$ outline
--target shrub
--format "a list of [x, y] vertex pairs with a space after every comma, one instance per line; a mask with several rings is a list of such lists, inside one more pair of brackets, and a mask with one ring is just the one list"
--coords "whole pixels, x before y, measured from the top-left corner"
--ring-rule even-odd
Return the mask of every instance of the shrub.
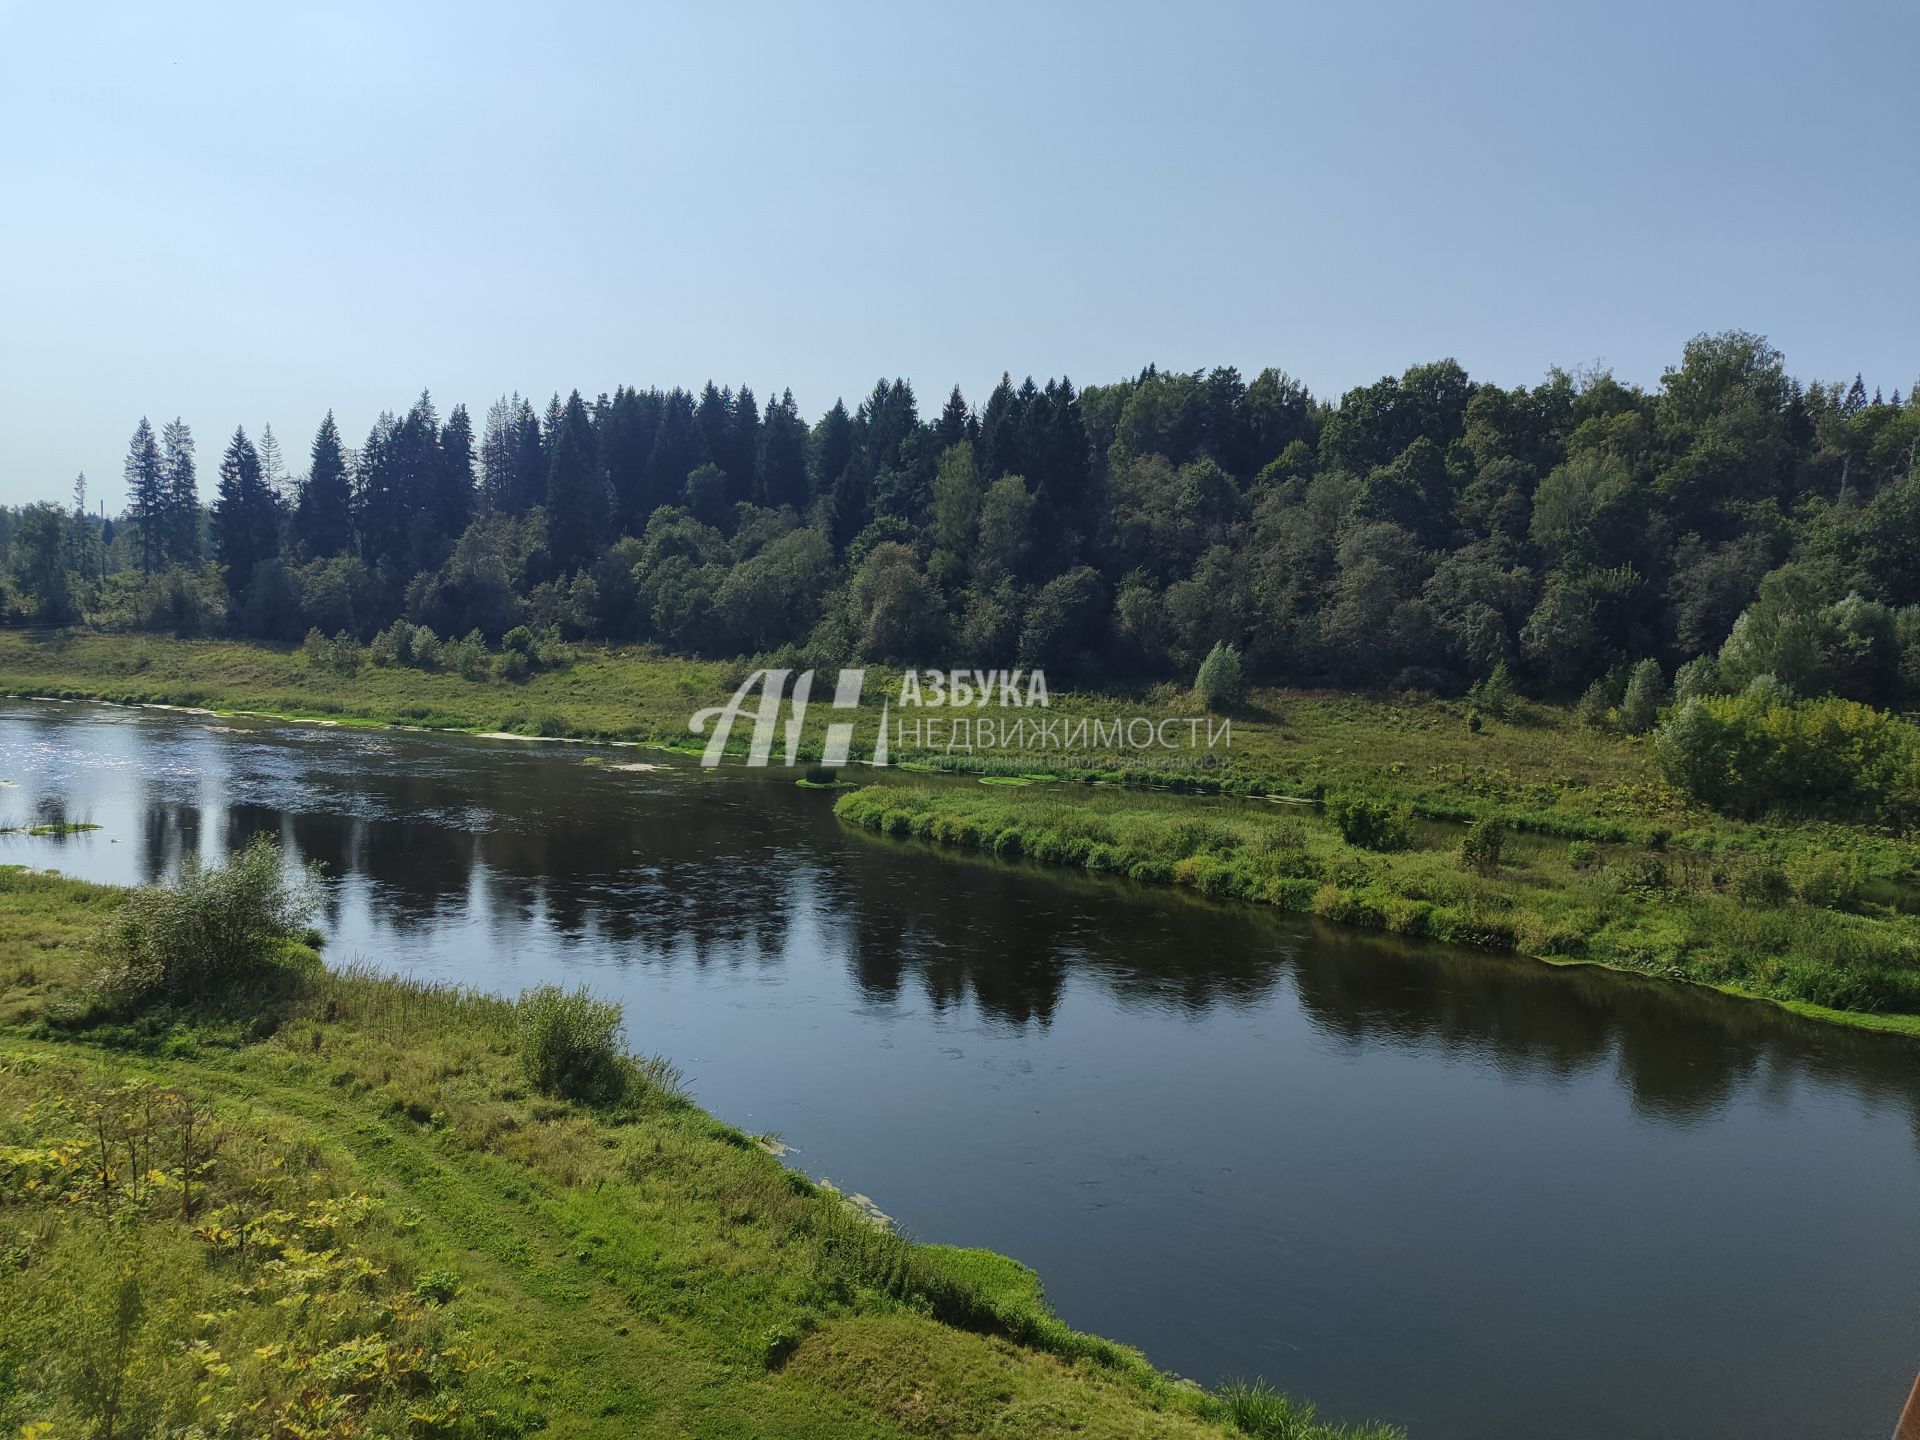
[[1740, 696], [1695, 698], [1671, 713], [1655, 734], [1655, 757], [1669, 781], [1695, 799], [1724, 811], [1757, 815], [1769, 809], [1907, 824], [1920, 812], [1920, 747], [1913, 728], [1890, 714], [1856, 702], [1831, 698], [1794, 702], [1764, 685], [1764, 675]]
[[1724, 693], [1724, 686], [1716, 657], [1702, 654], [1684, 663], [1675, 672], [1672, 699], [1674, 704], [1683, 704], [1690, 699]]
[[1582, 694], [1575, 706], [1575, 716], [1580, 723], [1591, 728], [1604, 728], [1610, 722], [1612, 707], [1612, 693], [1606, 680], [1596, 680]]
[[1830, 852], [1817, 852], [1797, 858], [1790, 867], [1788, 874], [1793, 892], [1806, 904], [1822, 908], [1839, 909], [1851, 908], [1858, 903], [1864, 886], [1860, 864], [1854, 858]]
[[1666, 683], [1658, 661], [1648, 657], [1633, 667], [1620, 707], [1619, 717], [1622, 728], [1632, 734], [1643, 734], [1652, 730], [1667, 696]]
[[1505, 660], [1496, 663], [1489, 675], [1470, 688], [1469, 698], [1476, 708], [1496, 718], [1506, 718], [1517, 703], [1517, 695]]
[[523, 991], [516, 1004], [515, 1017], [520, 1062], [530, 1084], [541, 1093], [597, 1104], [616, 1102], [625, 1096], [631, 1071], [625, 1050], [625, 1033], [620, 1004], [596, 999], [583, 987], [569, 992], [549, 983]]
[[1245, 682], [1238, 650], [1224, 641], [1216, 643], [1201, 665], [1196, 678], [1195, 690], [1203, 705], [1208, 711], [1217, 713], [1231, 709], [1240, 704], [1245, 696]]
[[221, 865], [206, 866], [190, 855], [174, 888], [147, 887], [133, 891], [93, 940], [93, 949], [100, 966], [96, 984], [104, 999], [133, 1005], [154, 1000], [191, 1002], [248, 988], [283, 956], [287, 942], [300, 940], [317, 904], [317, 865], [294, 877], [286, 872], [278, 844], [263, 834]]
[[1336, 795], [1326, 799], [1325, 809], [1347, 843], [1375, 851], [1392, 851], [1406, 849], [1411, 843], [1412, 808], [1404, 804], [1396, 806], [1354, 795]]
[[1775, 906], [1785, 903], [1791, 897], [1792, 889], [1787, 874], [1771, 855], [1755, 855], [1746, 858], [1731, 875], [1730, 887], [1735, 897], [1749, 904]]
[[1459, 851], [1460, 864], [1482, 875], [1497, 874], [1500, 867], [1505, 838], [1505, 829], [1499, 821], [1490, 818], [1476, 821], [1469, 826], [1462, 840]]

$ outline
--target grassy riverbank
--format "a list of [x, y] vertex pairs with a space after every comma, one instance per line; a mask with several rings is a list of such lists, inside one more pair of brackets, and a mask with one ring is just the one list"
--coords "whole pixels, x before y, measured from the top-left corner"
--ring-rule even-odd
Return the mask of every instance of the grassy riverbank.
[[1560, 961], [1583, 961], [1719, 987], [1844, 1023], [1920, 1034], [1920, 920], [1864, 899], [1846, 856], [1805, 852], [1787, 865], [1766, 857], [1551, 839], [1421, 823], [1381, 806], [1274, 809], [1259, 802], [1198, 804], [1186, 799], [1062, 786], [927, 787], [890, 783], [848, 793], [835, 806], [841, 819], [870, 831], [1193, 888], [1211, 896], [1248, 900], [1369, 928]]
[[113, 1009], [91, 997], [89, 942], [129, 893], [0, 868], [0, 1306], [0, 1432], [39, 1437], [150, 1433], [187, 1423], [231, 1435], [1227, 1436], [1237, 1433], [1321, 1439], [1374, 1433], [1315, 1426], [1266, 1391], [1219, 1398], [1159, 1375], [1133, 1350], [1071, 1331], [1048, 1312], [1033, 1273], [993, 1253], [909, 1244], [689, 1103], [659, 1067], [641, 1067], [622, 1098], [589, 1104], [543, 1093], [528, 1081], [524, 1017], [510, 1001], [325, 969], [295, 945], [222, 1008]]

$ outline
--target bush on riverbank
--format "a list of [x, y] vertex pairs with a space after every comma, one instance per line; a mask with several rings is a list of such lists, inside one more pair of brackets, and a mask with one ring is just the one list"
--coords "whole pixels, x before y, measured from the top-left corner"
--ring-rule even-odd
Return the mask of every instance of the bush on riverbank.
[[1195, 889], [1214, 898], [1243, 899], [1397, 934], [1543, 957], [1581, 959], [1786, 1001], [1890, 1018], [1888, 1025], [1920, 1031], [1920, 920], [1884, 910], [1845, 915], [1823, 905], [1850, 892], [1812, 853], [1795, 858], [1792, 879], [1765, 908], [1749, 903], [1738, 856], [1616, 848], [1605, 855], [1540, 847], [1521, 853], [1503, 836], [1498, 863], [1485, 865], [1485, 831], [1464, 868], [1458, 841], [1386, 853], [1350, 844], [1334, 824], [1268, 815], [1252, 807], [1215, 810], [1200, 819], [1182, 802], [1127, 794], [875, 785], [841, 797], [835, 814], [866, 830]]
[[203, 864], [197, 855], [187, 857], [175, 886], [133, 889], [94, 939], [96, 997], [110, 1006], [136, 1006], [155, 1001], [190, 1004], [210, 999], [245, 1000], [262, 980], [284, 969], [288, 947], [301, 940], [317, 903], [317, 869], [292, 879], [284, 868], [280, 848], [270, 837], [258, 836], [244, 849], [221, 864]]
[[629, 1088], [629, 1065], [621, 1006], [596, 999], [583, 987], [569, 992], [549, 983], [523, 991], [516, 1005], [517, 1046], [528, 1080], [540, 1093], [595, 1104], [609, 1104], [624, 1098]]

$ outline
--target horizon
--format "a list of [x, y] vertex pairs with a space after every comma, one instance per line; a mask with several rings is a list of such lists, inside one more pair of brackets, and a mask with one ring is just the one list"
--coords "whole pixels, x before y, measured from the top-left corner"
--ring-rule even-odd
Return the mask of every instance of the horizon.
[[0, 348], [0, 504], [65, 498], [78, 471], [111, 513], [124, 504], [121, 465], [137, 419], [185, 418], [203, 445], [270, 424], [294, 472], [329, 408], [351, 444], [424, 389], [479, 416], [496, 395], [748, 383], [761, 401], [789, 387], [809, 420], [886, 376], [910, 380], [925, 407], [957, 383], [976, 406], [1003, 371], [1098, 385], [1161, 368], [1284, 368], [1324, 400], [1439, 357], [1504, 388], [1595, 365], [1650, 390], [1692, 336], [1741, 328], [1766, 336], [1801, 380], [1907, 391], [1920, 377], [1920, 273], [1899, 262], [1920, 223], [1920, 198], [1882, 154], [1914, 132], [1920, 101], [1899, 60], [1920, 44], [1920, 14], [1872, 2], [1808, 23], [1789, 7], [1628, 5], [1604, 31], [1514, 4], [1446, 15], [1395, 2], [1365, 17], [1229, 4], [1171, 18], [1140, 6], [1045, 12], [978, 4], [961, 21], [862, 6], [811, 17], [755, 6], [719, 17], [581, 6], [572, 25], [525, 26], [509, 8], [259, 14], [234, 5], [163, 17], [125, 4], [84, 28], [60, 14], [13, 10], [0, 112], [22, 143], [0, 165], [18, 214], [0, 240], [10, 343]]

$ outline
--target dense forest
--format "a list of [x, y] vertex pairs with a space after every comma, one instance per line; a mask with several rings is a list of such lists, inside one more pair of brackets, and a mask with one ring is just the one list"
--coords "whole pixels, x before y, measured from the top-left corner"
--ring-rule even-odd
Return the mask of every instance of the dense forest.
[[1620, 706], [1633, 670], [1697, 693], [1742, 689], [1763, 675], [1789, 690], [1891, 705], [1920, 700], [1920, 395], [1795, 380], [1763, 338], [1738, 332], [1694, 339], [1651, 393], [1603, 373], [1554, 372], [1531, 389], [1476, 383], [1452, 360], [1422, 365], [1324, 402], [1281, 371], [1161, 372], [1078, 391], [1066, 380], [1001, 382], [978, 408], [955, 389], [929, 418], [905, 381], [881, 381], [853, 410], [839, 402], [809, 426], [788, 393], [761, 405], [748, 387], [558, 396], [541, 413], [518, 395], [494, 403], [477, 430], [464, 406], [441, 418], [427, 394], [349, 448], [329, 413], [314, 435], [304, 473], [292, 476], [270, 429], [256, 443], [237, 429], [219, 456], [211, 504], [202, 501], [193, 433], [181, 421], [135, 429], [126, 460], [127, 511], [115, 521], [88, 514], [85, 497], [0, 513], [7, 622], [298, 640], [311, 631], [366, 642], [400, 627], [424, 661], [440, 637], [506, 635], [644, 642], [704, 656], [1042, 666], [1073, 679], [1189, 676], [1219, 641], [1238, 647], [1254, 680], [1453, 692], [1498, 674], [1537, 692]]

